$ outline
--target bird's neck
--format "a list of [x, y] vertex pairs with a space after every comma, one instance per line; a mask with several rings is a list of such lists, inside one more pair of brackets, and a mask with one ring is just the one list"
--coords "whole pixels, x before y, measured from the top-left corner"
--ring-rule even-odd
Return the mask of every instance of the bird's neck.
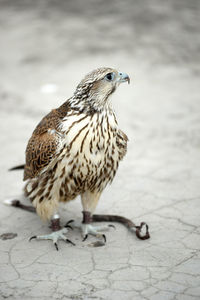
[[94, 96], [94, 95], [91, 96], [84, 99], [80, 99], [76, 97], [76, 93], [72, 98], [69, 99], [69, 104], [71, 108], [82, 113], [86, 113], [91, 114], [104, 112], [105, 111], [112, 112], [113, 110], [111, 103], [109, 98], [105, 99], [106, 98], [98, 94]]

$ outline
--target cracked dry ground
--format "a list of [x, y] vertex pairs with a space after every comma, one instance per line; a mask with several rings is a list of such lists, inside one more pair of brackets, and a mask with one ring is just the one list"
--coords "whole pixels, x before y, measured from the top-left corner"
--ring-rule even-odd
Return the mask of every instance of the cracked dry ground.
[[[199, 12], [194, 0], [188, 9], [186, 0], [176, 10], [173, 5], [181, 3], [177, 0], [164, 2], [160, 1], [134, 1], [138, 4], [131, 10], [130, 1], [110, 1], [105, 3], [96, 15], [97, 7], [90, 6], [90, 10], [85, 9], [92, 3], [87, 0], [84, 8], [80, 9], [80, 1], [76, 0], [65, 11], [65, 1], [60, 1], [64, 6], [56, 6], [50, 1], [44, 1], [42, 8], [30, 1], [18, 1], [14, 3], [1, 1], [0, 15], [3, 25], [0, 29], [2, 39], [0, 63], [1, 83], [0, 114], [1, 125], [0, 144], [1, 169], [0, 178], [0, 234], [9, 233], [17, 234], [6, 240], [0, 239], [0, 299], [70, 299], [177, 300], [196, 300], [200, 298], [200, 217], [200, 167], [200, 117], [198, 55], [198, 29], [195, 16]], [[121, 86], [113, 97], [113, 102], [121, 128], [126, 132], [129, 138], [128, 153], [121, 165], [112, 185], [105, 190], [97, 208], [97, 213], [110, 213], [123, 215], [138, 223], [145, 220], [150, 226], [151, 239], [144, 241], [139, 240], [122, 226], [117, 224], [115, 229], [106, 232], [107, 242], [105, 246], [96, 248], [89, 246], [95, 240], [91, 237], [83, 243], [78, 230], [70, 231], [68, 238], [75, 242], [76, 246], [68, 245], [61, 241], [57, 252], [50, 241], [27, 241], [31, 235], [49, 233], [48, 225], [43, 223], [36, 215], [3, 205], [2, 201], [6, 198], [19, 194], [23, 185], [21, 172], [7, 172], [9, 167], [23, 162], [25, 145], [35, 125], [50, 109], [59, 105], [70, 95], [84, 74], [94, 68], [102, 65], [113, 66], [130, 75], [132, 84], [128, 86]], [[62, 224], [71, 219], [81, 220], [80, 198], [61, 209]], [[53, 82], [58, 88], [54, 94], [44, 94], [42, 86]], [[80, 28], [87, 29], [87, 35], [83, 39], [79, 33]], [[105, 25], [109, 27], [108, 37], [103, 39], [102, 34], [105, 30]], [[93, 16], [93, 26], [89, 26], [88, 16]], [[116, 36], [120, 36], [121, 44], [116, 44]], [[185, 17], [192, 26], [186, 26]]]

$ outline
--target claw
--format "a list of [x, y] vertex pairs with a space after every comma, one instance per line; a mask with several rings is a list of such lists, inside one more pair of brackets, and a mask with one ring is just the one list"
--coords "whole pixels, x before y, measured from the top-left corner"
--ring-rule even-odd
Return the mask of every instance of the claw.
[[[141, 222], [140, 226], [136, 226], [136, 235], [139, 239], [144, 240], [149, 239], [150, 237], [149, 231], [148, 230], [148, 226], [145, 222]], [[146, 234], [142, 236], [141, 233], [142, 227], [145, 226], [146, 226]]]
[[102, 236], [104, 240], [105, 244], [106, 242], [106, 236], [103, 234]]
[[54, 244], [57, 251], [59, 250], [58, 247], [57, 243], [55, 242]]
[[75, 245], [71, 240], [67, 239], [66, 238], [66, 242], [67, 242], [75, 246]]
[[33, 236], [29, 238], [29, 243], [32, 239], [36, 239], [37, 237], [38, 236]]
[[69, 225], [65, 225], [64, 227], [66, 228], [70, 228], [72, 230], [74, 229]]
[[88, 234], [86, 234], [82, 241], [84, 242], [88, 237]]
[[68, 221], [65, 226], [70, 224], [71, 223], [75, 221], [72, 219]]
[[114, 225], [110, 224], [108, 226], [113, 228], [116, 229], [116, 227]]
[[70, 228], [72, 231], [73, 229], [69, 224], [75, 221], [73, 220], [69, 220], [64, 227], [66, 228]]

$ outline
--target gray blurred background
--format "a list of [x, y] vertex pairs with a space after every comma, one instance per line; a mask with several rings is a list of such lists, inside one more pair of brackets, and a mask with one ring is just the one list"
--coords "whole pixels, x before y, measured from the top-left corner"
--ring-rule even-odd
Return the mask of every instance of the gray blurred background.
[[[121, 129], [125, 131], [129, 138], [128, 153], [121, 165], [114, 181], [105, 191], [97, 209], [98, 213], [114, 213], [124, 215], [138, 222], [147, 221], [150, 226], [152, 239], [142, 244], [127, 234], [127, 230], [119, 226], [114, 234], [108, 233], [108, 243], [104, 249], [88, 250], [88, 269], [91, 262], [90, 251], [94, 255], [93, 259], [98, 269], [113, 270], [119, 266], [120, 260], [136, 277], [141, 275], [136, 266], [145, 264], [151, 274], [150, 279], [123, 283], [124, 275], [118, 272], [119, 288], [113, 276], [106, 291], [99, 292], [97, 283], [94, 278], [93, 293], [85, 282], [91, 279], [85, 275], [83, 282], [86, 292], [86, 296], [91, 294], [98, 299], [145, 299], [141, 296], [146, 294], [147, 299], [198, 299], [199, 290], [191, 290], [193, 285], [199, 286], [196, 275], [199, 275], [200, 262], [195, 260], [199, 253], [200, 175], [200, 37], [200, 0], [194, 0], [75, 0], [71, 1], [29, 0], [0, 0], [0, 144], [1, 169], [0, 178], [0, 200], [20, 193], [23, 186], [22, 172], [7, 172], [9, 167], [24, 162], [24, 153], [27, 142], [34, 128], [43, 116], [53, 108], [57, 107], [73, 94], [76, 86], [86, 73], [98, 67], [104, 66], [113, 67], [130, 75], [131, 85], [121, 85], [113, 97], [113, 103]], [[1, 205], [0, 223], [2, 232], [18, 232], [17, 245], [12, 242], [3, 243], [3, 248], [12, 246], [13, 262], [22, 279], [13, 283], [19, 295], [35, 296], [40, 289], [45, 297], [49, 297], [51, 289], [55, 282], [58, 286], [57, 290], [54, 294], [54, 298], [66, 295], [69, 288], [74, 297], [82, 298], [77, 295], [78, 286], [66, 286], [66, 290], [59, 291], [59, 270], [51, 262], [56, 253], [49, 243], [31, 243], [31, 248], [36, 249], [24, 256], [28, 237], [38, 233], [44, 234], [47, 230], [47, 225], [41, 223], [38, 217]], [[42, 257], [40, 261], [48, 264], [49, 271], [58, 276], [55, 281], [48, 281], [49, 290], [43, 288], [45, 274], [39, 273], [40, 288], [35, 285], [35, 289], [23, 290], [23, 275], [33, 282], [32, 268], [40, 273], [42, 268], [36, 264], [40, 250], [49, 254], [50, 260]], [[81, 205], [78, 199], [69, 204], [61, 213], [63, 220], [81, 217]], [[76, 266], [77, 261], [75, 257], [71, 263], [71, 267], [85, 273], [85, 267]], [[10, 281], [12, 266], [8, 264], [3, 275]], [[76, 233], [80, 249], [77, 255], [83, 255], [80, 235]], [[166, 279], [169, 274], [176, 277], [176, 286]], [[2, 289], [4, 298], [10, 296], [7, 284]], [[184, 271], [187, 276], [181, 289], [177, 282], [182, 282]], [[145, 290], [152, 286], [157, 296], [151, 296], [154, 292]], [[71, 274], [68, 270], [64, 275], [71, 280]], [[69, 251], [69, 247], [66, 252], [61, 252], [65, 259]], [[123, 262], [127, 256], [132, 265]], [[116, 255], [109, 253], [113, 248]], [[19, 268], [30, 264], [29, 268]], [[101, 275], [97, 269], [97, 277]]]

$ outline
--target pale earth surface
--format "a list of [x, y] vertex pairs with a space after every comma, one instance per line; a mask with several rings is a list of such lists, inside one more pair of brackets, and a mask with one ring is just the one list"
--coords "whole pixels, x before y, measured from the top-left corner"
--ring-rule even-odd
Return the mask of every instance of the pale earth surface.
[[[190, 0], [152, 1], [88, 1], [64, 1], [0, 1], [0, 27], [1, 45], [0, 68], [0, 107], [1, 129], [0, 140], [1, 144], [0, 217], [0, 233], [17, 233], [17, 237], [9, 240], [0, 240], [0, 299], [71, 299], [176, 300], [196, 300], [200, 298], [200, 155], [200, 144], [199, 55], [200, 51], [199, 26], [199, 1]], [[150, 225], [151, 239], [146, 241], [139, 240], [120, 225], [106, 233], [107, 237], [107, 246], [95, 248], [87, 246], [96, 239], [90, 237], [83, 244], [78, 230], [69, 233], [68, 238], [77, 243], [75, 247], [60, 241], [58, 253], [51, 242], [39, 241], [27, 242], [31, 235], [48, 233], [50, 229], [36, 215], [3, 205], [2, 201], [6, 198], [19, 194], [23, 185], [21, 172], [7, 172], [8, 167], [24, 162], [24, 152], [27, 141], [34, 127], [45, 114], [71, 96], [77, 84], [87, 72], [99, 66], [111, 66], [129, 74], [131, 78], [131, 85], [122, 85], [112, 98], [120, 126], [129, 135], [128, 153], [121, 165], [113, 183], [103, 194], [96, 213], [113, 213], [126, 216], [137, 222], [145, 221]], [[61, 209], [62, 224], [71, 219], [81, 220], [81, 209], [80, 198]]]

